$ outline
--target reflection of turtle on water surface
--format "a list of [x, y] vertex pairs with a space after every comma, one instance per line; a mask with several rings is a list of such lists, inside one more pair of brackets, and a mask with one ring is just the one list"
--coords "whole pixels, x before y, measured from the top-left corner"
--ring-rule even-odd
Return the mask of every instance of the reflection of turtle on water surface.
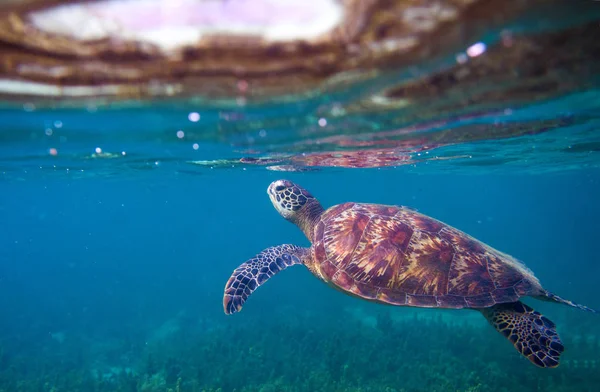
[[293, 245], [282, 245], [266, 249], [237, 268], [226, 284], [224, 296], [224, 309], [227, 314], [238, 312], [251, 293], [276, 273], [294, 264], [303, 264], [316, 276], [335, 288], [359, 298], [392, 305], [456, 309], [469, 308], [478, 310], [503, 335], [510, 340], [518, 351], [538, 367], [556, 367], [564, 349], [553, 322], [518, 300], [522, 297], [527, 296], [568, 305], [589, 311], [595, 311], [559, 297], [545, 290], [531, 271], [518, 261], [441, 222], [404, 207], [354, 203], [346, 203], [324, 210], [318, 201], [308, 192], [294, 183], [279, 179], [269, 186], [268, 193], [273, 205], [283, 217], [299, 226], [312, 243], [311, 248], [303, 248]]

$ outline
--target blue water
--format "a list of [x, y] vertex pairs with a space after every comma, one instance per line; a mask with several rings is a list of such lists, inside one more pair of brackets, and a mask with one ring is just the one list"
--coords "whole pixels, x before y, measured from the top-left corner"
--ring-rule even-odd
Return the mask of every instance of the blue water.
[[[156, 373], [165, 379], [171, 371], [181, 378], [188, 391], [207, 387], [253, 391], [273, 383], [269, 390], [335, 390], [360, 387], [424, 390], [430, 387], [466, 389], [481, 385], [481, 390], [502, 390], [496, 384], [527, 390], [538, 384], [540, 390], [593, 390], [598, 381], [598, 316], [558, 305], [528, 301], [557, 323], [567, 349], [562, 367], [554, 370], [536, 369], [523, 359], [475, 312], [388, 308], [344, 296], [319, 282], [303, 267], [290, 268], [268, 282], [253, 295], [241, 313], [226, 317], [222, 310], [223, 286], [233, 268], [264, 248], [281, 243], [309, 245], [299, 230], [277, 216], [264, 190], [282, 173], [235, 170], [180, 177], [169, 171], [139, 178], [85, 178], [51, 177], [2, 182], [1, 288], [2, 383], [10, 390], [19, 382], [62, 384], [57, 390], [115, 390], [123, 381], [115, 374], [131, 368], [133, 384], [149, 383], [148, 356], [155, 358]], [[358, 201], [409, 205], [465, 231], [495, 247], [524, 260], [548, 289], [598, 309], [597, 277], [600, 272], [597, 251], [599, 171], [581, 170], [560, 175], [408, 173], [400, 169], [309, 173], [286, 173], [285, 177], [304, 185], [327, 206], [346, 201]], [[432, 366], [432, 373], [451, 365], [452, 371], [444, 377], [416, 375], [413, 368]], [[382, 313], [394, 320], [388, 336], [382, 335], [376, 320]], [[328, 364], [331, 355], [322, 345], [333, 345], [341, 364]], [[404, 335], [403, 328], [407, 319], [409, 326], [430, 332]], [[320, 374], [338, 374], [341, 368], [348, 369], [344, 379]], [[314, 387], [307, 386], [304, 379], [315, 373]], [[452, 364], [438, 364], [439, 356], [452, 358]], [[423, 341], [410, 348], [410, 335]], [[519, 384], [505, 378], [519, 372]], [[384, 347], [392, 350], [394, 356], [385, 359]], [[169, 371], [168, 357], [178, 365]], [[592, 338], [591, 347], [578, 341]], [[282, 369], [263, 369], [279, 363]], [[166, 390], [161, 379], [156, 390]], [[364, 355], [375, 358], [363, 364]], [[463, 335], [461, 328], [473, 328]]]
[[[430, 109], [428, 101], [421, 107], [383, 109], [366, 106], [367, 98], [387, 84], [407, 76], [399, 69], [378, 80], [315, 96], [246, 104], [185, 100], [113, 103], [87, 101], [78, 105], [3, 102], [1, 111], [0, 146], [0, 392], [209, 391], [303, 391], [600, 391], [600, 316], [557, 304], [528, 299], [524, 301], [555, 322], [566, 349], [558, 369], [538, 369], [522, 356], [475, 311], [382, 306], [347, 296], [323, 284], [302, 266], [293, 266], [271, 279], [251, 296], [241, 312], [227, 317], [223, 311], [223, 288], [233, 269], [262, 250], [283, 243], [311, 246], [300, 230], [277, 215], [265, 191], [272, 181], [286, 177], [308, 189], [326, 208], [347, 201], [405, 205], [447, 223], [524, 262], [547, 289], [567, 299], [600, 310], [598, 232], [600, 217], [600, 86], [597, 75], [567, 91], [524, 101], [473, 102], [452, 113]], [[199, 121], [190, 121], [190, 113], [199, 113]]]

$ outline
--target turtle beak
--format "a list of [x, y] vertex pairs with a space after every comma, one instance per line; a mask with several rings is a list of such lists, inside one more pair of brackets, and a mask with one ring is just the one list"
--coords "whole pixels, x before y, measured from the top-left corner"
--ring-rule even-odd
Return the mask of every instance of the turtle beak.
[[267, 193], [272, 196], [276, 196], [276, 188], [280, 186], [282, 187], [286, 187], [292, 184], [288, 181], [284, 180], [277, 180], [272, 182], [269, 186], [267, 190]]
[[267, 194], [268, 194], [270, 199], [273, 204], [275, 204], [276, 198], [276, 194], [275, 189], [276, 185], [277, 187], [278, 181], [273, 181], [269, 186], [267, 190]]
[[268, 197], [273, 197], [274, 195], [274, 183], [271, 183], [267, 189], [267, 194], [270, 196]]

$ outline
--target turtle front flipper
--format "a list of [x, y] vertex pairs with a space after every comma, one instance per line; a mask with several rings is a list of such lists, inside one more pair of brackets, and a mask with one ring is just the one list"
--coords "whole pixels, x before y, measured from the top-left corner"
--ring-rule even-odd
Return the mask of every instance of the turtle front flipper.
[[547, 368], [553, 368], [559, 366], [560, 355], [564, 351], [564, 347], [558, 335], [554, 323], [544, 316], [530, 307], [520, 302], [499, 304], [489, 308], [481, 309], [484, 316], [499, 332], [512, 342], [516, 349], [538, 367]]
[[284, 244], [279, 246], [267, 248], [251, 259], [239, 266], [233, 273], [227, 282], [225, 288], [223, 302], [224, 310], [226, 314], [232, 314], [241, 310], [243, 305], [252, 292], [278, 272], [292, 265], [304, 263], [306, 259], [310, 257], [310, 250], [293, 245]]

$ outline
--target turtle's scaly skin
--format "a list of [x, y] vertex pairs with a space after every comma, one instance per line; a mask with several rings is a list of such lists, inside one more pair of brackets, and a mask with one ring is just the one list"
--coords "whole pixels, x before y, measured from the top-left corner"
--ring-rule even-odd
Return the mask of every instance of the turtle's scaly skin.
[[449, 308], [483, 308], [498, 304], [518, 301], [520, 297], [544, 295], [545, 291], [530, 271], [515, 259], [488, 246], [460, 231], [434, 219], [403, 207], [355, 203], [345, 203], [332, 207], [323, 213], [314, 228], [312, 262], [308, 267], [326, 282], [344, 291], [368, 300], [396, 305]]

